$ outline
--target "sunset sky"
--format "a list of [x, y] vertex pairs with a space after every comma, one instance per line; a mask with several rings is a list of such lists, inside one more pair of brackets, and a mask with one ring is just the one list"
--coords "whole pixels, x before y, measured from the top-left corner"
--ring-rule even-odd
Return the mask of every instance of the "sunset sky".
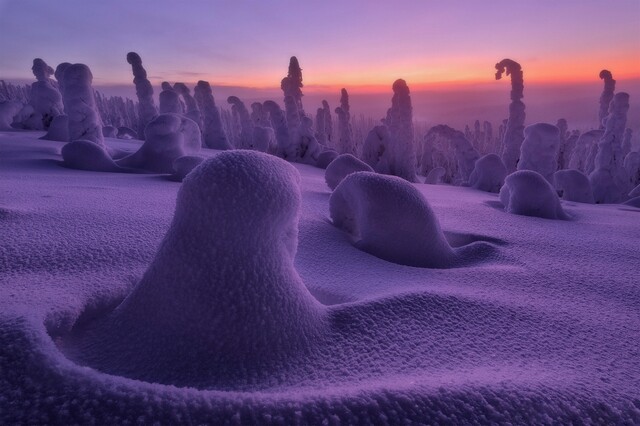
[[33, 58], [40, 57], [53, 66], [65, 61], [86, 63], [92, 69], [95, 86], [131, 85], [131, 70], [125, 59], [127, 51], [139, 52], [152, 82], [209, 80], [214, 86], [266, 88], [279, 86], [290, 56], [297, 55], [303, 68], [306, 94], [333, 91], [345, 86], [353, 93], [389, 92], [390, 85], [396, 78], [404, 78], [413, 90], [471, 86], [509, 85], [493, 81], [493, 64], [506, 57], [522, 63], [526, 84], [583, 83], [592, 82], [598, 88], [597, 75], [602, 68], [611, 69], [620, 86], [640, 79], [640, 0], [549, 0], [435, 1], [427, 0], [382, 2], [370, 0], [276, 1], [255, 0], [205, 1], [114, 0], [106, 1], [68, 0], [58, 2], [43, 0], [0, 0], [0, 78], [8, 80], [32, 79], [31, 66]]

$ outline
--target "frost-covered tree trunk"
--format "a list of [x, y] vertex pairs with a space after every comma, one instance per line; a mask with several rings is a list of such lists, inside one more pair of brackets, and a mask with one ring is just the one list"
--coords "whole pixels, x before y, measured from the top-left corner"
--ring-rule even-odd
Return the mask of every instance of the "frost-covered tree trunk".
[[415, 166], [416, 162], [414, 136], [412, 106], [409, 87], [404, 79], [399, 79], [394, 82], [392, 87], [394, 94], [392, 98], [392, 107], [388, 110], [385, 124], [389, 129], [389, 133], [391, 140], [391, 144], [388, 148], [390, 152], [391, 174], [398, 176], [410, 182], [417, 182]]
[[104, 145], [104, 141], [102, 131], [102, 123], [96, 106], [93, 88], [92, 87], [92, 74], [89, 68], [83, 64], [74, 64], [67, 67], [63, 74], [64, 104], [65, 112], [68, 117], [68, 124], [69, 140], [72, 142], [78, 140], [86, 140], [102, 146]]
[[624, 169], [621, 144], [626, 125], [629, 106], [629, 94], [622, 92], [616, 93], [609, 106], [609, 114], [606, 119], [604, 133], [598, 144], [598, 150], [595, 160], [595, 170], [588, 176], [594, 192], [595, 203], [616, 203], [625, 199], [628, 192], [628, 178]]
[[497, 71], [495, 75], [496, 80], [501, 79], [504, 73], [511, 76], [511, 83], [512, 89], [510, 94], [511, 102], [509, 109], [509, 117], [506, 126], [503, 140], [502, 157], [508, 173], [514, 172], [517, 168], [522, 143], [524, 139], [525, 105], [522, 101], [524, 85], [523, 82], [523, 73], [520, 64], [510, 59], [504, 59], [495, 66]]
[[252, 139], [253, 133], [253, 124], [249, 113], [243, 102], [237, 96], [229, 96], [227, 101], [232, 107], [232, 113], [236, 122], [237, 122], [240, 127], [240, 131], [238, 133], [238, 140], [235, 146], [242, 149], [252, 149], [253, 145]]
[[194, 96], [198, 104], [203, 117], [203, 123], [202, 130], [203, 138], [203, 143], [206, 147], [214, 149], [225, 150], [232, 148], [222, 127], [222, 121], [220, 116], [220, 112], [215, 103], [211, 88], [209, 83], [201, 80], [197, 84], [194, 90]]
[[614, 96], [616, 81], [612, 76], [612, 73], [608, 70], [602, 70], [599, 74], [599, 78], [604, 81], [604, 86], [603, 91], [600, 97], [599, 104], [599, 109], [598, 118], [600, 129], [604, 129], [606, 124], [606, 120], [609, 114], [609, 106]]
[[338, 117], [338, 142], [337, 151], [341, 154], [351, 154], [357, 157], [357, 148], [354, 143], [351, 123], [350, 108], [348, 94], [345, 88], [341, 89], [340, 107], [337, 107], [335, 111]]
[[560, 141], [558, 127], [547, 123], [536, 123], [526, 127], [524, 132], [525, 138], [522, 144], [521, 149], [520, 160], [517, 165], [518, 170], [532, 170], [537, 172], [545, 178], [548, 182], [553, 183], [553, 175], [557, 169], [557, 160]]
[[131, 64], [134, 77], [133, 82], [135, 86], [138, 99], [138, 126], [137, 131], [140, 138], [143, 138], [144, 133], [144, 129], [149, 122], [158, 114], [153, 97], [153, 88], [150, 82], [147, 78], [147, 73], [145, 69], [142, 65], [141, 57], [136, 52], [129, 52], [127, 55], [127, 62]]
[[202, 119], [200, 110], [194, 97], [191, 95], [190, 90], [184, 83], [176, 82], [173, 87], [176, 92], [181, 96], [184, 102], [185, 106], [185, 115], [196, 123], [202, 129]]

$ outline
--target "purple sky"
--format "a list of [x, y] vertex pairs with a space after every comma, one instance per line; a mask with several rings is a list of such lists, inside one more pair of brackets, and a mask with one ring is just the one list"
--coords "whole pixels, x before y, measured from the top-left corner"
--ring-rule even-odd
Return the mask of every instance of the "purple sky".
[[[133, 94], [131, 70], [125, 59], [127, 51], [138, 51], [154, 85], [164, 80], [191, 83], [204, 78], [216, 86], [260, 87], [268, 90], [246, 94], [258, 98], [280, 83], [291, 55], [297, 55], [303, 68], [307, 103], [316, 97], [338, 97], [338, 88], [347, 87], [356, 98], [389, 93], [392, 81], [404, 77], [415, 94], [437, 92], [444, 103], [439, 110], [464, 109], [464, 105], [455, 105], [453, 93], [494, 93], [483, 102], [482, 95], [467, 107], [469, 117], [487, 110], [487, 106], [499, 92], [508, 101], [508, 81], [493, 82], [493, 64], [506, 56], [521, 63], [525, 73], [525, 102], [534, 109], [534, 87], [546, 88], [536, 95], [540, 98], [557, 82], [576, 99], [592, 99], [596, 112], [600, 86], [597, 76], [600, 69], [609, 68], [618, 82], [617, 90], [630, 92], [633, 100], [640, 84], [640, 0], [576, 0], [412, 1], [376, 2], [370, 0], [309, 2], [305, 1], [158, 1], [0, 0], [0, 79], [33, 79], [30, 71], [32, 59], [39, 56], [53, 66], [64, 61], [85, 63], [91, 67], [96, 87], [106, 92]], [[418, 109], [420, 104], [431, 103], [437, 111], [437, 99], [416, 99], [416, 115], [437, 119], [429, 108]], [[548, 103], [558, 106], [562, 100], [547, 97]], [[363, 106], [371, 108], [370, 101], [362, 101]], [[556, 115], [539, 119], [552, 120]]]

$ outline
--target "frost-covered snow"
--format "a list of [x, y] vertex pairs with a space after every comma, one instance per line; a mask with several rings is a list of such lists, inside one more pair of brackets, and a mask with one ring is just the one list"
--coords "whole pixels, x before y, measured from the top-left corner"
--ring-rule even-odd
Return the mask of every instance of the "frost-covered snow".
[[[572, 220], [551, 220], [505, 213], [496, 195], [460, 186], [414, 184], [375, 174], [386, 182], [402, 182], [401, 196], [414, 195], [414, 207], [426, 202], [440, 227], [439, 244], [455, 249], [472, 244], [492, 247], [493, 255], [448, 269], [416, 268], [383, 260], [354, 246], [349, 235], [332, 225], [324, 170], [304, 164], [289, 165], [276, 158], [247, 162], [241, 171], [230, 157], [207, 161], [198, 176], [187, 177], [185, 187], [156, 175], [90, 172], [59, 167], [61, 142], [38, 140], [45, 132], [0, 132], [0, 424], [154, 424], [338, 424], [388, 423], [639, 424], [640, 414], [637, 403], [640, 384], [640, 332], [638, 272], [639, 209], [629, 205], [598, 205], [559, 201]], [[295, 291], [304, 296], [306, 306], [318, 307], [310, 323], [319, 325], [305, 349], [281, 356], [291, 334], [279, 333], [269, 325], [270, 313], [280, 315]], [[193, 335], [215, 336], [233, 331], [237, 338], [227, 342], [247, 345], [247, 336], [258, 335], [255, 345], [259, 361], [248, 369], [224, 368], [211, 357], [200, 358], [203, 343]], [[138, 311], [118, 327], [133, 342], [122, 350], [136, 350], [132, 363], [101, 340], [89, 340], [86, 331], [112, 320], [139, 296], [145, 282], [158, 284]], [[371, 229], [375, 233], [402, 232], [403, 237], [391, 240], [400, 247], [412, 246], [422, 236], [401, 228], [414, 209], [401, 209], [387, 201], [378, 203], [381, 212], [398, 211], [391, 219]], [[178, 283], [193, 283], [195, 289], [215, 295], [220, 289], [198, 286], [207, 280], [227, 283], [229, 290], [213, 298], [210, 310], [205, 297], [194, 300], [177, 290]], [[264, 269], [287, 275], [280, 297], [265, 291]], [[155, 344], [169, 346], [169, 352], [157, 352], [159, 362], [173, 366], [156, 378], [153, 363], [143, 364]], [[106, 148], [136, 152], [142, 142], [105, 138]], [[305, 328], [305, 316], [295, 314], [284, 327]], [[204, 311], [180, 309], [178, 302], [184, 300]], [[227, 315], [236, 309], [243, 317], [230, 325]], [[157, 274], [154, 267], [174, 271], [176, 276]], [[150, 334], [133, 339], [148, 322]], [[216, 152], [205, 148], [198, 155], [214, 157]], [[183, 231], [193, 238], [182, 240], [173, 237]], [[174, 343], [190, 341], [184, 352]], [[372, 193], [373, 202], [390, 196]], [[235, 271], [228, 265], [252, 265]], [[274, 167], [265, 180], [263, 167]], [[218, 280], [226, 272], [237, 278]], [[265, 344], [278, 350], [264, 353]], [[266, 212], [252, 205], [268, 205]]]
[[484, 191], [498, 193], [503, 185], [507, 173], [506, 168], [500, 157], [495, 154], [488, 154], [478, 159], [475, 163], [473, 170], [470, 175], [469, 180], [469, 186]]

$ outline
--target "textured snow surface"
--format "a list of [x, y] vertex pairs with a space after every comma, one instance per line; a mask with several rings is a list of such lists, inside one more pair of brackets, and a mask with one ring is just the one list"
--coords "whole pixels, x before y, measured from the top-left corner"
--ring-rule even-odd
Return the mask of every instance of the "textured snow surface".
[[[329, 219], [329, 192], [322, 169], [296, 163], [300, 178], [299, 189], [292, 166], [275, 161], [273, 180], [252, 183], [213, 171], [198, 176], [206, 184], [215, 176], [235, 184], [226, 195], [194, 185], [183, 187], [156, 175], [89, 172], [59, 167], [61, 142], [38, 140], [45, 132], [0, 132], [0, 423], [115, 424], [133, 423], [256, 424], [456, 423], [566, 424], [571, 423], [640, 424], [640, 363], [639, 268], [640, 209], [627, 205], [596, 205], [561, 202], [573, 220], [559, 221], [504, 213], [496, 195], [469, 188], [417, 184], [413, 186], [429, 204], [451, 248], [487, 240], [497, 255], [468, 266], [443, 269], [418, 268], [394, 264], [359, 250]], [[296, 292], [319, 311], [311, 323], [321, 325], [307, 347], [291, 353], [274, 349], [254, 363], [238, 360], [249, 369], [224, 368], [210, 359], [174, 366], [180, 377], [163, 377], [180, 385], [152, 383], [125, 377], [137, 374], [152, 377], [153, 363], [123, 376], [107, 371], [125, 359], [99, 341], [86, 347], [72, 343], [125, 310], [122, 299], [139, 291], [154, 266], [170, 268], [178, 259], [156, 265], [162, 253], [174, 250], [167, 242], [176, 226], [200, 226], [209, 231], [202, 253], [178, 252], [185, 262], [205, 266], [208, 280], [230, 271], [228, 259], [274, 269], [285, 261], [291, 280], [285, 298]], [[221, 294], [227, 309], [246, 309], [241, 302], [257, 303], [237, 324], [186, 320], [199, 316], [192, 304], [206, 305], [206, 300], [188, 300], [191, 305], [181, 309], [177, 304], [188, 295], [176, 293], [176, 305], [153, 312], [158, 303], [169, 305], [168, 288], [200, 272], [192, 270], [165, 281], [132, 316], [141, 320], [124, 333], [138, 333], [145, 321], [166, 321], [167, 328], [152, 327], [153, 335], [181, 327], [178, 339], [191, 339], [197, 330], [211, 336], [233, 330], [240, 343], [257, 331], [255, 323], [287, 308], [264, 292], [264, 285], [247, 288], [241, 283], [264, 282], [250, 273], [233, 281], [238, 292]], [[299, 202], [297, 250], [294, 258], [281, 247], [255, 257], [260, 247], [242, 243], [230, 252], [222, 251], [240, 240], [294, 241], [291, 233], [281, 231], [295, 222], [295, 203], [273, 214], [247, 208], [249, 201], [232, 192], [242, 186], [253, 202], [282, 193]], [[141, 143], [106, 138], [106, 147], [135, 152]], [[158, 341], [134, 341], [122, 350], [136, 349], [140, 361]], [[201, 189], [212, 198], [193, 196], [211, 207], [211, 216], [185, 201]], [[255, 343], [283, 345], [277, 332]], [[245, 221], [248, 227], [224, 236], [226, 222], [238, 226]], [[302, 327], [306, 317], [294, 316], [285, 327]], [[197, 357], [201, 341], [195, 341], [184, 357]], [[259, 227], [276, 222], [278, 227], [253, 236]], [[217, 154], [205, 148], [199, 155], [209, 158]], [[249, 169], [246, 176], [260, 177], [260, 171]], [[174, 356], [177, 349], [170, 339], [166, 342]], [[227, 203], [216, 203], [214, 193]], [[242, 218], [229, 216], [241, 210]]]

